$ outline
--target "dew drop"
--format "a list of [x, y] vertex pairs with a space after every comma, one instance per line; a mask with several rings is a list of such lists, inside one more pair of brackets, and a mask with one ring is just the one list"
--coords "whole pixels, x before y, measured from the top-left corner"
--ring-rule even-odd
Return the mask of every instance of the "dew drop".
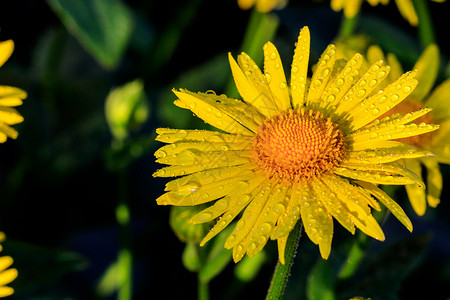
[[283, 90], [287, 88], [287, 84], [285, 82], [281, 82], [283, 83], [280, 83], [279, 88]]
[[297, 66], [293, 66], [291, 71], [292, 73], [296, 73], [300, 70], [299, 69]]
[[340, 78], [336, 80], [335, 85], [338, 86], [342, 86], [340, 85], [344, 84], [344, 80]]
[[395, 94], [391, 96], [391, 100], [395, 102], [398, 101], [399, 97], [397, 94]]
[[322, 70], [321, 75], [323, 77], [329, 76], [327, 75], [330, 73], [330, 69], [328, 68], [326, 68]]
[[365, 95], [366, 91], [365, 89], [362, 89], [357, 92], [357, 97], [363, 97]]
[[196, 161], [196, 157], [193, 152], [192, 152], [189, 150], [184, 150], [180, 152], [177, 157], [177, 161], [179, 165], [191, 165], [195, 163]]
[[200, 213], [197, 217], [197, 222], [201, 223], [210, 221], [213, 217], [213, 213], [211, 212], [202, 212], [204, 213]]
[[260, 227], [260, 230], [264, 233], [268, 234], [272, 229], [272, 225], [266, 222], [264, 223], [262, 223]]
[[176, 138], [183, 139], [188, 135], [187, 131], [183, 130], [179, 130], [181, 131], [178, 131], [176, 135], [178, 137]]
[[207, 107], [206, 111], [209, 113], [213, 112], [212, 111], [212, 108], [211, 107]]
[[407, 86], [405, 86], [403, 90], [404, 93], [410, 93], [411, 91], [411, 87]]
[[377, 80], [375, 79], [371, 79], [373, 80], [370, 80], [368, 84], [370, 86], [368, 87], [373, 87], [377, 84]]
[[215, 203], [214, 207], [221, 211], [224, 211], [228, 208], [229, 204], [229, 200], [227, 198], [223, 198], [219, 200]]
[[381, 71], [377, 74], [378, 78], [384, 77], [386, 74], [386, 72], [385, 71]]
[[380, 112], [378, 108], [375, 108], [372, 110], [372, 114], [375, 115], [379, 114], [379, 112]]
[[270, 56], [271, 59], [274, 60], [277, 58], [277, 55], [274, 51]]
[[266, 73], [265, 75], [267, 83], [270, 83], [271, 81], [271, 77], [269, 73]]
[[162, 158], [167, 156], [167, 153], [165, 151], [161, 150], [160, 150], [156, 152], [155, 156], [158, 158]]
[[282, 214], [285, 210], [285, 208], [283, 204], [279, 203], [278, 203], [274, 205], [272, 209], [273, 212], [278, 215]]
[[216, 117], [220, 118], [221, 116], [222, 118], [222, 113], [221, 112], [217, 112], [216, 115]]

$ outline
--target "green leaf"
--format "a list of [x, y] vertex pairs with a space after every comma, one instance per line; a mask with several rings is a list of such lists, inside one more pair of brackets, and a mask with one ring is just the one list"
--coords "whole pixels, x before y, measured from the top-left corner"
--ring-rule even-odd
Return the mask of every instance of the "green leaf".
[[80, 42], [91, 55], [104, 67], [108, 69], [114, 68], [120, 60], [129, 42], [134, 25], [132, 15], [129, 9], [119, 0], [47, 0], [48, 3], [58, 16], [66, 27]]
[[220, 233], [220, 234], [213, 239], [211, 247], [209, 251], [206, 259], [202, 267], [199, 272], [199, 278], [203, 283], [207, 283], [220, 273], [228, 264], [231, 260], [232, 257], [231, 254], [232, 251], [224, 248], [225, 241], [234, 228], [233, 226], [229, 226]]
[[253, 280], [257, 276], [263, 265], [267, 259], [267, 254], [263, 251], [261, 251], [252, 257], [245, 256], [240, 263], [236, 265], [235, 270], [235, 277], [244, 282], [249, 282]]
[[194, 272], [198, 271], [201, 267], [201, 263], [199, 253], [199, 245], [195, 243], [189, 242], [186, 245], [182, 255], [182, 260], [183, 264], [187, 270]]
[[323, 259], [319, 258], [319, 259], [311, 271], [308, 278], [306, 290], [307, 294], [307, 298], [310, 300], [332, 300], [336, 299], [334, 292], [335, 275], [329, 263]]
[[112, 90], [108, 95], [105, 102], [105, 115], [110, 129], [115, 139], [122, 140], [128, 136], [130, 131], [140, 127], [147, 119], [149, 112], [149, 110], [142, 80], [136, 79]]

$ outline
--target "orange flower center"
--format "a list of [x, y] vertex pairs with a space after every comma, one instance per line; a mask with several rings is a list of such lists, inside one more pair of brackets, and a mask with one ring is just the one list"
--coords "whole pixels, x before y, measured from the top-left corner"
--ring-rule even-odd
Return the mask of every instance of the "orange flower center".
[[[380, 117], [381, 118], [394, 113], [406, 114], [424, 107], [421, 103], [415, 100], [407, 98], [394, 107], [386, 114]], [[420, 149], [424, 148], [424, 145], [427, 145], [429, 143], [434, 132], [431, 132], [423, 134], [399, 139], [396, 140], [405, 143]], [[434, 123], [433, 117], [431, 112], [413, 121], [413, 123], [418, 124], [424, 122], [428, 124]]]
[[263, 123], [254, 139], [252, 147], [253, 158], [257, 166], [261, 167], [269, 178], [292, 184], [300, 182], [309, 182], [324, 173], [329, 172], [340, 163], [345, 152], [345, 145], [342, 131], [328, 118], [324, 118], [322, 113], [302, 108], [283, 112]]

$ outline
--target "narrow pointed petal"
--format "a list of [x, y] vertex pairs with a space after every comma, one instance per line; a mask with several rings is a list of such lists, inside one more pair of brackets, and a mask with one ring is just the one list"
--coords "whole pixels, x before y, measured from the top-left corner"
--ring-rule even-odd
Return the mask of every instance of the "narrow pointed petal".
[[12, 54], [14, 50], [14, 43], [12, 40], [8, 40], [6, 41], [0, 42], [0, 67], [7, 61]]
[[275, 46], [271, 42], [267, 42], [263, 47], [264, 53], [264, 70], [267, 82], [268, 82], [273, 98], [280, 112], [291, 108], [289, 93], [285, 74], [280, 56]]
[[232, 114], [232, 111], [224, 109], [226, 107], [217, 105], [218, 96], [210, 95], [203, 93], [193, 93], [186, 90], [181, 90], [179, 91], [174, 91], [179, 100], [175, 101], [176, 105], [190, 110], [196, 114], [200, 118], [209, 124], [217, 128], [225, 131], [231, 133], [247, 135], [254, 135], [253, 130], [257, 130], [258, 126], [254, 121], [249, 118], [245, 119], [241, 114]]
[[374, 185], [367, 182], [359, 181], [358, 184], [375, 197], [388, 209], [411, 233], [413, 229], [413, 226], [410, 220], [407, 216], [402, 208], [391, 198], [383, 191]]
[[244, 143], [246, 144], [251, 143], [252, 137], [240, 135], [222, 133], [214, 131], [204, 130], [190, 130], [163, 128], [159, 128], [155, 130], [158, 135], [155, 140], [166, 143], [173, 143], [181, 141], [198, 141], [202, 142], [207, 141], [213, 143], [219, 143], [223, 142], [228, 143]]
[[292, 97], [292, 104], [293, 108], [297, 108], [302, 106], [304, 104], [305, 100], [306, 83], [309, 60], [310, 48], [310, 33], [308, 27], [303, 27], [300, 32], [295, 50], [292, 64], [291, 69], [291, 82], [290, 82]]
[[353, 130], [357, 130], [367, 124], [379, 117], [388, 111], [393, 107], [398, 104], [410, 94], [417, 84], [417, 80], [415, 78], [415, 71], [406, 73], [396, 81], [387, 86], [384, 90], [382, 90], [366, 99], [355, 109], [351, 110], [349, 116]]
[[418, 70], [416, 78], [419, 83], [415, 90], [410, 94], [411, 98], [417, 101], [422, 102], [429, 93], [434, 85], [438, 73], [439, 65], [439, 49], [436, 44], [432, 44], [427, 47], [421, 55], [416, 63], [413, 68]]
[[318, 245], [322, 258], [327, 259], [330, 253], [333, 234], [333, 222], [332, 217], [321, 203], [312, 189], [307, 189], [302, 191], [301, 206], [301, 216], [305, 231], [312, 242]]
[[271, 94], [264, 93], [264, 90], [258, 89], [251, 80], [250, 82], [230, 53], [229, 52], [229, 59], [230, 65], [236, 86], [240, 94], [245, 102], [251, 104], [261, 112], [264, 116], [270, 117], [278, 113], [278, 109], [275, 103]]
[[318, 61], [316, 69], [313, 74], [311, 78], [311, 82], [309, 88], [306, 102], [308, 106], [313, 106], [320, 102], [321, 97], [322, 93], [327, 85], [329, 80], [332, 73], [333, 66], [336, 58], [336, 50], [334, 45], [329, 45], [323, 53]]
[[285, 237], [278, 238], [277, 241], [278, 249], [279, 259], [282, 264], [285, 264], [285, 250], [288, 237], [289, 236], [285, 236]]
[[443, 179], [437, 159], [431, 157], [429, 158], [425, 158], [421, 159], [421, 163], [422, 162], [426, 168], [427, 174], [426, 180], [427, 184], [427, 199], [428, 205], [432, 207], [436, 207], [440, 203], [440, 199], [443, 186]]
[[229, 207], [228, 209], [217, 222], [214, 226], [203, 239], [199, 245], [202, 246], [228, 226], [233, 220], [248, 204], [255, 196], [260, 190], [263, 186], [264, 178], [260, 176], [256, 176], [248, 180], [247, 186], [236, 189], [234, 193], [230, 195], [231, 198]]

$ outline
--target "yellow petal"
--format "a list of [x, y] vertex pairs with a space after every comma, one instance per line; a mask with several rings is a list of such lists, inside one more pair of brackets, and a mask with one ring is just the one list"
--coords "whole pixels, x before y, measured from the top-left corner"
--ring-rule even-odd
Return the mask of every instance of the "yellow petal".
[[15, 279], [16, 279], [18, 275], [18, 271], [15, 269], [9, 269], [0, 273], [0, 286], [3, 286], [10, 283]]
[[291, 82], [290, 82], [292, 97], [292, 106], [295, 108], [301, 107], [305, 101], [305, 95], [307, 74], [309, 61], [310, 49], [310, 35], [309, 28], [305, 26], [300, 32], [295, 50], [292, 64], [291, 69]]
[[443, 186], [443, 178], [439, 166], [437, 159], [432, 157], [428, 158], [423, 158], [420, 160], [426, 168], [427, 174], [426, 180], [427, 184], [427, 199], [428, 205], [432, 207], [436, 207], [440, 203], [440, 199], [441, 193]]
[[277, 241], [278, 248], [279, 260], [282, 264], [285, 264], [285, 250], [288, 237], [289, 236], [285, 236], [285, 237], [278, 238]]
[[414, 69], [418, 70], [416, 78], [419, 83], [414, 91], [410, 95], [411, 98], [418, 101], [423, 101], [425, 97], [429, 94], [435, 82], [438, 73], [439, 65], [439, 49], [437, 45], [433, 44], [426, 48], [414, 66]]
[[433, 114], [434, 120], [439, 123], [445, 120], [449, 119], [450, 113], [450, 79], [447, 79], [437, 87], [433, 91], [426, 101], [425, 100], [425, 105], [430, 107], [434, 109]]
[[378, 184], [399, 185], [411, 184], [415, 183], [425, 189], [425, 185], [418, 176], [409, 170], [395, 163], [375, 164], [372, 165], [368, 164], [352, 164], [342, 163], [341, 165], [333, 170], [334, 173], [345, 177], [374, 183]]
[[253, 82], [249, 80], [229, 52], [229, 59], [230, 65], [235, 83], [238, 90], [241, 96], [245, 102], [251, 104], [261, 112], [264, 116], [270, 117], [278, 113], [278, 109], [273, 99], [271, 94], [265, 94], [263, 89], [258, 89], [253, 83]]
[[395, 0], [396, 3], [400, 13], [412, 26], [417, 26], [418, 22], [418, 18], [414, 8], [414, 6], [411, 0]]
[[1, 121], [9, 125], [12, 125], [17, 124], [23, 121], [24, 119], [18, 112], [18, 111], [13, 108], [9, 107], [1, 107], [0, 105], [0, 121]]
[[359, 74], [363, 59], [362, 55], [357, 53], [349, 60], [341, 71], [334, 80], [333, 79], [327, 87], [322, 95], [322, 100], [326, 103], [331, 106], [337, 106], [341, 102], [343, 97], [354, 83], [355, 79]]
[[370, 210], [367, 204], [365, 195], [361, 194], [360, 190], [345, 179], [340, 178], [336, 176], [330, 176], [327, 182], [328, 186], [348, 208], [350, 218], [358, 228], [366, 234], [378, 240], [383, 241], [385, 238], [384, 234], [379, 225], [370, 213]]
[[186, 150], [191, 150], [204, 152], [215, 151], [213, 152], [220, 151], [226, 152], [229, 151], [243, 151], [249, 149], [251, 142], [247, 141], [243, 143], [237, 142], [208, 142], [180, 142], [164, 146], [158, 149], [154, 154], [156, 158], [163, 158], [167, 156], [174, 155]]
[[250, 163], [245, 165], [241, 165], [228, 167], [221, 167], [198, 172], [170, 181], [166, 185], [165, 191], [175, 190], [186, 185], [188, 185], [194, 182], [202, 186], [218, 181], [235, 177], [254, 168]]
[[374, 185], [367, 182], [359, 181], [357, 183], [379, 200], [385, 207], [389, 209], [394, 216], [410, 231], [412, 232], [413, 226], [410, 220], [407, 216], [402, 208], [392, 199], [383, 191]]
[[14, 50], [14, 43], [12, 40], [8, 40], [6, 41], [0, 42], [0, 67], [7, 61], [13, 52]]
[[382, 66], [383, 61], [378, 61], [372, 65], [361, 77], [348, 91], [343, 97], [336, 110], [336, 114], [343, 114], [347, 113], [350, 120], [351, 120], [357, 117], [356, 111], [365, 106], [364, 100], [371, 95], [372, 91], [374, 91], [384, 79], [390, 71], [390, 66]]
[[260, 190], [264, 184], [262, 184], [266, 179], [260, 176], [255, 176], [248, 181], [248, 185], [240, 190], [236, 190], [236, 194], [231, 194], [231, 202], [229, 208], [225, 213], [203, 239], [200, 244], [201, 247], [212, 238], [215, 236], [231, 223], [236, 216], [240, 213], [255, 196]]
[[330, 214], [346, 229], [353, 234], [355, 233], [355, 228], [353, 223], [349, 215], [349, 212], [346, 206], [343, 205], [343, 204], [337, 196], [327, 185], [333, 184], [328, 181], [328, 176], [323, 178], [323, 182], [319, 181], [315, 182], [312, 186], [318, 198]]
[[0, 272], [4, 271], [5, 270], [12, 265], [14, 261], [13, 261], [12, 257], [8, 256], [4, 256], [0, 257]]
[[[218, 108], [214, 99], [218, 97], [217, 96], [200, 93], [193, 93], [186, 90], [173, 91], [179, 99], [173, 102], [178, 106], [189, 109], [206, 122], [211, 125], [226, 132], [247, 135], [255, 135], [248, 127], [252, 127], [250, 123], [246, 123], [245, 126], [239, 121], [241, 121], [237, 115], [230, 116], [229, 111], [224, 111]], [[252, 128], [258, 128], [258, 126], [254, 123]]]
[[403, 158], [416, 158], [425, 156], [429, 155], [430, 156], [433, 154], [430, 152], [418, 151], [413, 147], [409, 145], [400, 143], [397, 146], [385, 148], [375, 148], [359, 151], [350, 151], [347, 159], [348, 163], [371, 164], [375, 164], [386, 163], [396, 161]]
[[1, 86], [0, 84], [0, 99], [7, 98], [15, 98], [24, 99], [27, 97], [27, 93], [24, 91], [18, 88], [9, 86]]
[[263, 208], [254, 225], [252, 231], [248, 234], [249, 243], [249, 247], [247, 253], [248, 256], [253, 256], [263, 249], [269, 238], [273, 230], [280, 215], [284, 212], [286, 203], [284, 201], [286, 195], [287, 187], [275, 186], [270, 193], [269, 197], [265, 203]]
[[373, 45], [369, 46], [366, 52], [366, 58], [369, 63], [372, 64], [376, 63], [376, 62], [381, 60], [385, 60], [385, 57], [383, 52], [381, 48], [377, 45]]
[[330, 253], [333, 234], [333, 222], [332, 217], [318, 199], [316, 195], [312, 190], [308, 188], [302, 191], [301, 204], [301, 216], [305, 231], [312, 242], [318, 245], [322, 258], [327, 259]]
[[297, 187], [293, 188], [290, 195], [288, 194], [285, 196], [288, 197], [287, 204], [288, 205], [284, 205], [286, 209], [279, 217], [276, 226], [273, 231], [271, 235], [271, 239], [277, 239], [281, 237], [288, 236], [291, 231], [294, 227], [300, 217], [300, 203], [301, 199], [304, 195], [304, 190], [309, 188], [305, 185], [302, 184]]
[[235, 177], [210, 183], [211, 184], [202, 185], [196, 182], [191, 182], [174, 190], [167, 192], [156, 199], [157, 203], [161, 205], [166, 205], [189, 206], [196, 205], [212, 201], [220, 198], [228, 194], [239, 186], [248, 184], [247, 181], [254, 173], [250, 171], [242, 172], [242, 173]]
[[[234, 231], [230, 234], [225, 243], [225, 248], [230, 249], [240, 243], [244, 238], [248, 240], [247, 236], [252, 229], [255, 223], [258, 219], [263, 207], [267, 200], [270, 194], [272, 186], [269, 184], [263, 187], [255, 196], [245, 210], [241, 218], [237, 223]], [[257, 247], [256, 243], [253, 248]]]
[[6, 141], [8, 136], [9, 137], [15, 139], [17, 138], [18, 134], [18, 132], [6, 124], [0, 122], [0, 143], [2, 143]]
[[407, 97], [417, 85], [417, 80], [414, 78], [415, 72], [406, 73], [396, 81], [392, 83], [382, 90], [361, 102], [358, 108], [351, 111], [349, 115], [353, 118], [351, 125], [354, 131], [369, 123], [382, 115]]
[[240, 135], [232, 134], [227, 134], [214, 131], [204, 130], [185, 130], [165, 128], [157, 128], [156, 131], [158, 135], [155, 139], [162, 142], [167, 143], [172, 143], [180, 141], [200, 141], [202, 142], [207, 141], [213, 143], [218, 143], [222, 142], [231, 143], [251, 143], [252, 137]]
[[10, 287], [5, 286], [1, 286], [0, 289], [0, 297], [6, 297], [12, 295], [14, 293], [14, 289]]
[[320, 101], [322, 93], [327, 85], [329, 80], [331, 76], [336, 57], [336, 51], [335, 46], [331, 44], [326, 49], [322, 54], [316, 66], [316, 68], [311, 78], [311, 82], [308, 91], [306, 104], [309, 106], [313, 106]]
[[[413, 208], [417, 215], [421, 216], [425, 214], [426, 210], [426, 198], [425, 189], [421, 188], [416, 185], [407, 185], [405, 186], [408, 196], [409, 200]], [[411, 159], [409, 160], [404, 160], [404, 164], [407, 168], [413, 172], [422, 180], [422, 168], [419, 160], [415, 159]]]
[[288, 88], [286, 78], [280, 56], [275, 46], [271, 42], [267, 42], [263, 47], [264, 53], [264, 70], [267, 82], [268, 82], [273, 98], [280, 112], [291, 108], [291, 106]]

